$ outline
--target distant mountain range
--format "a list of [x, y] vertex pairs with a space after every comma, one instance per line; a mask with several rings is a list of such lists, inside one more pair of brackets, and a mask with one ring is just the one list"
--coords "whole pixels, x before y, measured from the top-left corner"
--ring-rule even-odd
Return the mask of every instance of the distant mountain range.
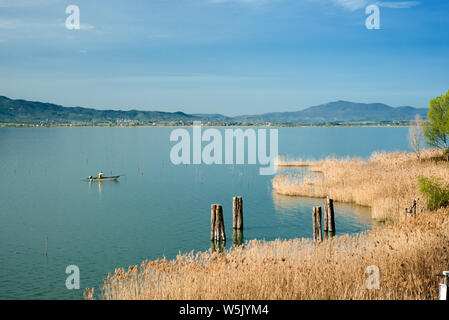
[[60, 123], [76, 122], [91, 123], [107, 122], [112, 123], [132, 121], [140, 123], [181, 122], [202, 121], [220, 123], [307, 123], [315, 124], [320, 123], [339, 122], [406, 121], [414, 119], [417, 114], [426, 120], [428, 109], [424, 108], [416, 108], [408, 106], [398, 107], [393, 107], [380, 103], [357, 103], [346, 101], [337, 101], [311, 107], [295, 112], [276, 112], [257, 115], [246, 115], [230, 117], [219, 114], [187, 114], [183, 112], [142, 111], [136, 110], [125, 111], [115, 110], [99, 110], [90, 108], [74, 107], [64, 107], [56, 104], [21, 100], [14, 100], [0, 95], [0, 122], [29, 123], [43, 122]]
[[424, 108], [416, 108], [408, 106], [396, 107], [392, 107], [388, 105], [380, 103], [357, 103], [346, 101], [336, 101], [316, 106], [310, 107], [300, 111], [292, 112], [280, 112], [268, 113], [260, 115], [240, 116], [235, 118], [253, 122], [273, 122], [277, 123], [292, 122], [316, 123], [335, 122], [387, 121], [405, 121], [414, 119], [418, 113], [423, 119], [427, 118], [428, 109]]

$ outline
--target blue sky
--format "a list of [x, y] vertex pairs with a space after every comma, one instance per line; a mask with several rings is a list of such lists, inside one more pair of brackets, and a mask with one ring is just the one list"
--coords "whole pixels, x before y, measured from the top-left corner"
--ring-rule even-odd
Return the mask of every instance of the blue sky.
[[[449, 90], [449, 0], [413, 1], [325, 0], [138, 0], [128, 1], [106, 0], [99, 1], [89, 0], [0, 0], [0, 95], [31, 100], [47, 101], [69, 106], [79, 106], [99, 108], [175, 111], [181, 110], [190, 113], [254, 114], [275, 111], [292, 111], [335, 100], [347, 100], [361, 102], [383, 102], [394, 106], [407, 105], [427, 107], [430, 99]], [[380, 7], [381, 30], [368, 30], [365, 26], [365, 7], [374, 2]], [[70, 3], [80, 7], [81, 30], [67, 30], [65, 9]]]

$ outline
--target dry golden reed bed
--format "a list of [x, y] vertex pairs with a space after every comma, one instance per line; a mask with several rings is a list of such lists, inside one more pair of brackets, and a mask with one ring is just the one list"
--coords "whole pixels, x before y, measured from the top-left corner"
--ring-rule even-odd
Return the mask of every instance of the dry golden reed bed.
[[[374, 154], [369, 161], [351, 159], [341, 160], [330, 159], [312, 163], [297, 163], [301, 165], [310, 165], [321, 173], [298, 178], [293, 175], [279, 175], [273, 179], [274, 191], [282, 194], [321, 197], [329, 196], [338, 201], [354, 202], [363, 205], [371, 206], [375, 218], [393, 221], [381, 227], [355, 236], [346, 235], [327, 239], [322, 243], [314, 244], [308, 239], [266, 242], [253, 240], [246, 243], [244, 248], [234, 248], [221, 253], [211, 251], [181, 254], [172, 260], [145, 261], [139, 266], [131, 266], [127, 270], [120, 268], [108, 276], [96, 297], [102, 299], [289, 299], [437, 299], [440, 279], [434, 276], [449, 268], [449, 216], [447, 208], [432, 212], [420, 209], [416, 217], [405, 218], [405, 209], [418, 194], [417, 177], [421, 175], [449, 180], [448, 164], [430, 160], [437, 155], [436, 151], [427, 150], [423, 154], [424, 161], [418, 161], [408, 153]], [[367, 267], [373, 265], [380, 268], [380, 289], [367, 290]], [[94, 298], [93, 288], [85, 291], [86, 299]]]
[[[422, 150], [422, 161], [418, 161], [414, 154], [405, 152], [391, 153], [374, 153], [369, 160], [355, 159], [329, 159], [313, 162], [296, 161], [292, 162], [284, 162], [280, 158], [278, 166], [308, 166], [312, 170], [299, 176], [291, 173], [277, 175], [273, 180], [273, 189], [275, 193], [285, 195], [315, 197], [324, 198], [328, 196], [339, 202], [351, 202], [361, 205], [371, 207], [373, 219], [395, 221], [404, 219], [405, 213], [405, 208], [410, 207], [413, 200], [419, 198], [418, 177], [422, 175], [431, 178], [439, 178], [445, 181], [449, 181], [449, 167], [447, 163], [431, 160], [442, 155], [440, 150]], [[425, 201], [418, 201], [419, 211], [425, 207]]]
[[[315, 245], [306, 239], [267, 242], [249, 241], [244, 249], [239, 248], [220, 253], [209, 251], [195, 254], [191, 253], [180, 255], [174, 260], [159, 260], [146, 262], [128, 269], [118, 269], [105, 280], [103, 290], [99, 297], [103, 299], [436, 299], [438, 295], [438, 284], [440, 280], [434, 275], [449, 267], [449, 216], [447, 210], [442, 209], [437, 212], [426, 212], [398, 223], [388, 225], [357, 236], [339, 236]], [[380, 268], [380, 290], [367, 290], [366, 283], [368, 276], [365, 269], [372, 264]], [[91, 299], [93, 292], [89, 290], [86, 294]]]

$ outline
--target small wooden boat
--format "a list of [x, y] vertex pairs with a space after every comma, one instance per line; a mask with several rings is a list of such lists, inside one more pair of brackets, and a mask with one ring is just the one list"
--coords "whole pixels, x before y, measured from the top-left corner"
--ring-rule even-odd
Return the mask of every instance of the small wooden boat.
[[117, 181], [120, 176], [102, 177], [103, 178], [93, 177], [91, 176], [87, 178], [87, 181], [92, 182], [96, 182], [113, 181]]

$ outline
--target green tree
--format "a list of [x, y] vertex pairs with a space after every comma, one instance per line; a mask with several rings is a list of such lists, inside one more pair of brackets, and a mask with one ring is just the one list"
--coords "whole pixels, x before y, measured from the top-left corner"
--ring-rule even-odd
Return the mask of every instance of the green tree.
[[430, 101], [430, 105], [428, 113], [428, 121], [424, 122], [423, 133], [429, 146], [437, 148], [441, 148], [447, 156], [447, 160], [449, 160], [448, 146], [449, 142], [449, 90], [447, 93], [442, 95], [435, 98]]

